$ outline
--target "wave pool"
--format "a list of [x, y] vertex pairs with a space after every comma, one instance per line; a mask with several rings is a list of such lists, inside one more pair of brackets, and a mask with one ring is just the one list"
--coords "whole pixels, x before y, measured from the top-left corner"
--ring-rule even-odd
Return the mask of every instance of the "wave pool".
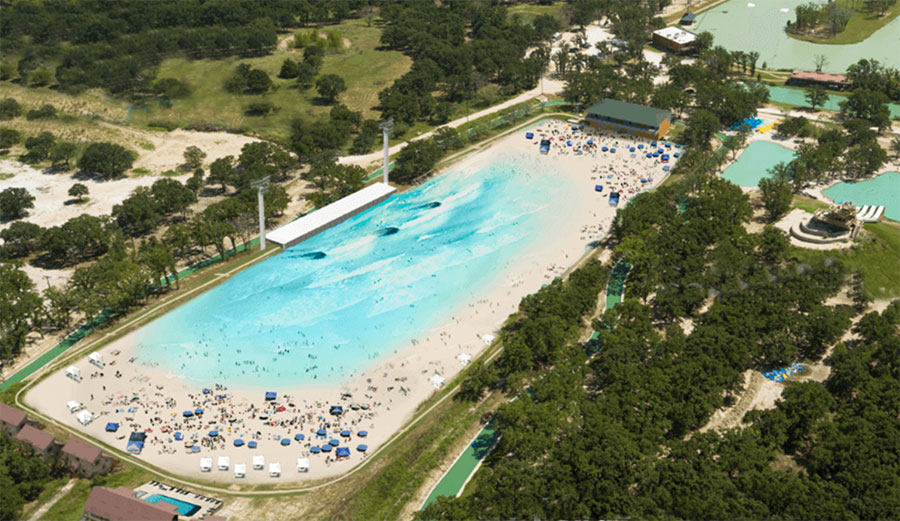
[[900, 172], [887, 172], [874, 178], [858, 182], [841, 182], [827, 189], [823, 193], [831, 199], [837, 202], [851, 201], [859, 207], [867, 205], [877, 205], [885, 207], [885, 217], [895, 220], [900, 221]]
[[476, 158], [474, 166], [456, 168], [408, 192], [393, 195], [389, 200], [242, 272], [151, 323], [136, 334], [140, 360], [202, 386], [218, 382], [254, 388], [336, 383], [418, 338], [425, 338], [429, 330], [450, 319], [454, 310], [481, 296], [487, 287], [500, 283], [510, 265], [563, 227], [577, 187], [555, 174], [549, 162], [510, 153], [494, 153], [493, 158]]
[[768, 170], [781, 162], [788, 163], [794, 158], [794, 151], [768, 141], [754, 141], [748, 145], [735, 162], [730, 165], [722, 174], [723, 178], [735, 184], [745, 187], [757, 187], [762, 178], [770, 177]]

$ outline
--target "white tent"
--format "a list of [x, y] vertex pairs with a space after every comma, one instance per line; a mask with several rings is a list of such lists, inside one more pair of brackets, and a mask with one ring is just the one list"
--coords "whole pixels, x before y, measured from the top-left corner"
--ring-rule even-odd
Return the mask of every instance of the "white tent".
[[440, 389], [444, 384], [446, 379], [442, 376], [436, 373], [432, 375], [430, 380], [431, 384], [437, 389]]
[[81, 380], [81, 374], [78, 368], [74, 366], [70, 366], [65, 370], [66, 376], [74, 380], [79, 381]]
[[270, 477], [279, 477], [281, 473], [281, 470], [280, 463], [270, 463], [269, 466], [269, 473]]
[[260, 470], [265, 469], [265, 463], [264, 456], [260, 455], [254, 455], [252, 458], [252, 463], [253, 469]]
[[482, 334], [482, 339], [486, 345], [491, 345], [495, 339], [495, 335], [489, 334], [484, 334], [483, 336]]
[[102, 368], [104, 364], [102, 355], [97, 352], [93, 352], [88, 355], [89, 362], [97, 366]]
[[244, 464], [235, 464], [234, 469], [234, 476], [237, 478], [241, 478], [245, 477], [246, 473], [246, 465]]
[[210, 472], [212, 469], [212, 458], [201, 458], [200, 461], [200, 468], [202, 472]]
[[70, 400], [72, 401], [67, 402], [67, 406], [69, 409], [70, 413], [73, 413], [78, 411], [84, 408], [83, 404], [75, 400]]
[[76, 415], [77, 420], [83, 425], [88, 425], [94, 419], [91, 413], [85, 410], [83, 410]]
[[218, 459], [218, 465], [217, 465], [219, 470], [228, 470], [230, 467], [230, 458], [227, 456], [219, 456]]
[[297, 470], [302, 473], [304, 472], [308, 472], [309, 470], [309, 460], [306, 458], [298, 458], [297, 461]]
[[471, 355], [470, 355], [466, 353], [462, 353], [457, 356], [458, 361], [464, 366], [470, 364], [472, 359]]

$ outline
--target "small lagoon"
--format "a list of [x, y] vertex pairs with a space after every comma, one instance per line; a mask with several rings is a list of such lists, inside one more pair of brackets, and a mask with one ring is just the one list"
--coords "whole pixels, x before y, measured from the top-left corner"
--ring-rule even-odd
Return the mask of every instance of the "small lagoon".
[[756, 187], [761, 179], [769, 176], [768, 171], [777, 164], [781, 162], [787, 163], [794, 158], [794, 151], [768, 141], [753, 141], [744, 151], [722, 174], [723, 178], [742, 187]]

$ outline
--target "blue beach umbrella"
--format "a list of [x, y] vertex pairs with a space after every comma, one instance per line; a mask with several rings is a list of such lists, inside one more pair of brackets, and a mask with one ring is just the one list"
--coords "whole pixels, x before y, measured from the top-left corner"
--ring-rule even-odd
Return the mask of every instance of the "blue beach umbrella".
[[218, 436], [218, 431], [216, 430], [211, 430], [213, 431], [209, 431], [208, 435], [210, 436], [208, 437], [214, 437]]
[[616, 149], [615, 148], [611, 148], [610, 151], [611, 153], [615, 153], [616, 151]]
[[335, 439], [331, 439], [330, 441], [329, 439], [329, 444], [336, 447], [337, 446], [340, 444], [339, 440]]
[[183, 416], [187, 418], [188, 417], [192, 417], [194, 413], [193, 412], [188, 410], [183, 412]]
[[364, 452], [368, 449], [367, 445], [363, 444], [361, 444], [357, 446], [357, 450], [360, 452]]
[[349, 437], [351, 436], [351, 432], [348, 430], [342, 430], [340, 434], [343, 437]]
[[366, 437], [368, 433], [366, 432], [368, 431], [359, 431], [357, 434], [358, 437]]
[[321, 437], [325, 437], [327, 435], [327, 431], [324, 429], [319, 429], [317, 432], [317, 436]]
[[194, 453], [198, 453], [202, 450], [201, 449], [199, 446], [195, 445], [191, 447], [191, 451]]
[[674, 155], [675, 158], [679, 158], [680, 157], [680, 153], [679, 152], [675, 152]]
[[295, 434], [294, 439], [298, 441], [304, 440], [305, 439], [305, 435], [303, 434], [297, 433], [299, 434]]
[[671, 168], [667, 165], [663, 167], [663, 171], [669, 171], [670, 169]]
[[635, 147], [630, 147], [629, 150], [631, 152], [635, 152], [636, 148], [635, 150]]
[[643, 149], [644, 147], [644, 145], [642, 144], [638, 144], [638, 148], [637, 146], [638, 149]]
[[657, 145], [657, 141], [653, 141], [651, 144], [652, 147], [656, 147]]
[[317, 454], [321, 452], [321, 451], [320, 447], [316, 446], [313, 446], [309, 449], [311, 454]]
[[247, 444], [250, 449], [254, 449], [257, 448], [258, 444], [256, 441], [251, 441]]
[[184, 438], [183, 434], [180, 432], [175, 432], [174, 435], [174, 439], [177, 441], [182, 441]]
[[650, 152], [646, 153], [646, 157], [649, 158], [653, 157], [652, 156], [652, 153], [648, 153]]
[[207, 395], [207, 394], [211, 394], [211, 390], [207, 388], [204, 388], [202, 392], [202, 394]]
[[290, 444], [290, 439], [288, 438], [282, 438], [280, 443], [281, 443], [282, 446], [289, 446]]
[[202, 415], [204, 411], [202, 410], [204, 409], [197, 408], [194, 412], [195, 415]]
[[672, 144], [667, 142], [665, 145], [666, 148], [671, 148], [672, 146]]
[[332, 445], [327, 444], [321, 446], [321, 451], [324, 452], [331, 452], [333, 447], [332, 446]]
[[609, 150], [608, 147], [604, 146], [601, 150], [604, 152], [607, 152]]
[[241, 439], [239, 438], [234, 440], [233, 445], [236, 447], [240, 447], [244, 445], [244, 441]]

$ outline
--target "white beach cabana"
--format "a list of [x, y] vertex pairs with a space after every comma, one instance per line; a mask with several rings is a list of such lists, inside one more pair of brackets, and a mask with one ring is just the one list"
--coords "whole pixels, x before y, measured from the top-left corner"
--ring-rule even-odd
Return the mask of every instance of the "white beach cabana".
[[269, 473], [270, 477], [280, 477], [281, 472], [281, 468], [280, 463], [270, 463], [269, 466]]
[[80, 382], [81, 378], [81, 374], [79, 369], [74, 366], [69, 366], [65, 371], [66, 376], [76, 381]]
[[235, 478], [244, 478], [246, 474], [246, 464], [235, 464], [234, 469], [234, 474]]
[[446, 380], [444, 377], [436, 373], [434, 373], [430, 379], [431, 384], [437, 389], [442, 388]]
[[305, 458], [298, 458], [297, 461], [297, 468], [298, 472], [302, 473], [309, 472], [309, 459]]
[[485, 344], [489, 346], [490, 345], [491, 345], [496, 338], [496, 336], [492, 334], [485, 334], [481, 336], [481, 337]]
[[97, 352], [91, 352], [88, 357], [90, 363], [102, 368], [104, 364], [102, 355]]
[[212, 468], [212, 458], [201, 458], [200, 461], [200, 466], [201, 472], [211, 472]]
[[84, 426], [88, 425], [93, 420], [93, 416], [89, 411], [83, 410], [76, 415], [77, 420]]
[[84, 405], [76, 400], [72, 400], [66, 403], [70, 413], [74, 413], [83, 409], [84, 409]]
[[254, 455], [252, 458], [252, 468], [257, 470], [261, 470], [265, 468], [265, 461], [264, 456], [260, 455]]
[[471, 355], [470, 355], [466, 353], [462, 353], [457, 356], [458, 361], [463, 365], [465, 366], [470, 364], [472, 359]]
[[219, 456], [218, 458], [217, 465], [218, 469], [226, 471], [230, 468], [230, 458], [227, 456]]

